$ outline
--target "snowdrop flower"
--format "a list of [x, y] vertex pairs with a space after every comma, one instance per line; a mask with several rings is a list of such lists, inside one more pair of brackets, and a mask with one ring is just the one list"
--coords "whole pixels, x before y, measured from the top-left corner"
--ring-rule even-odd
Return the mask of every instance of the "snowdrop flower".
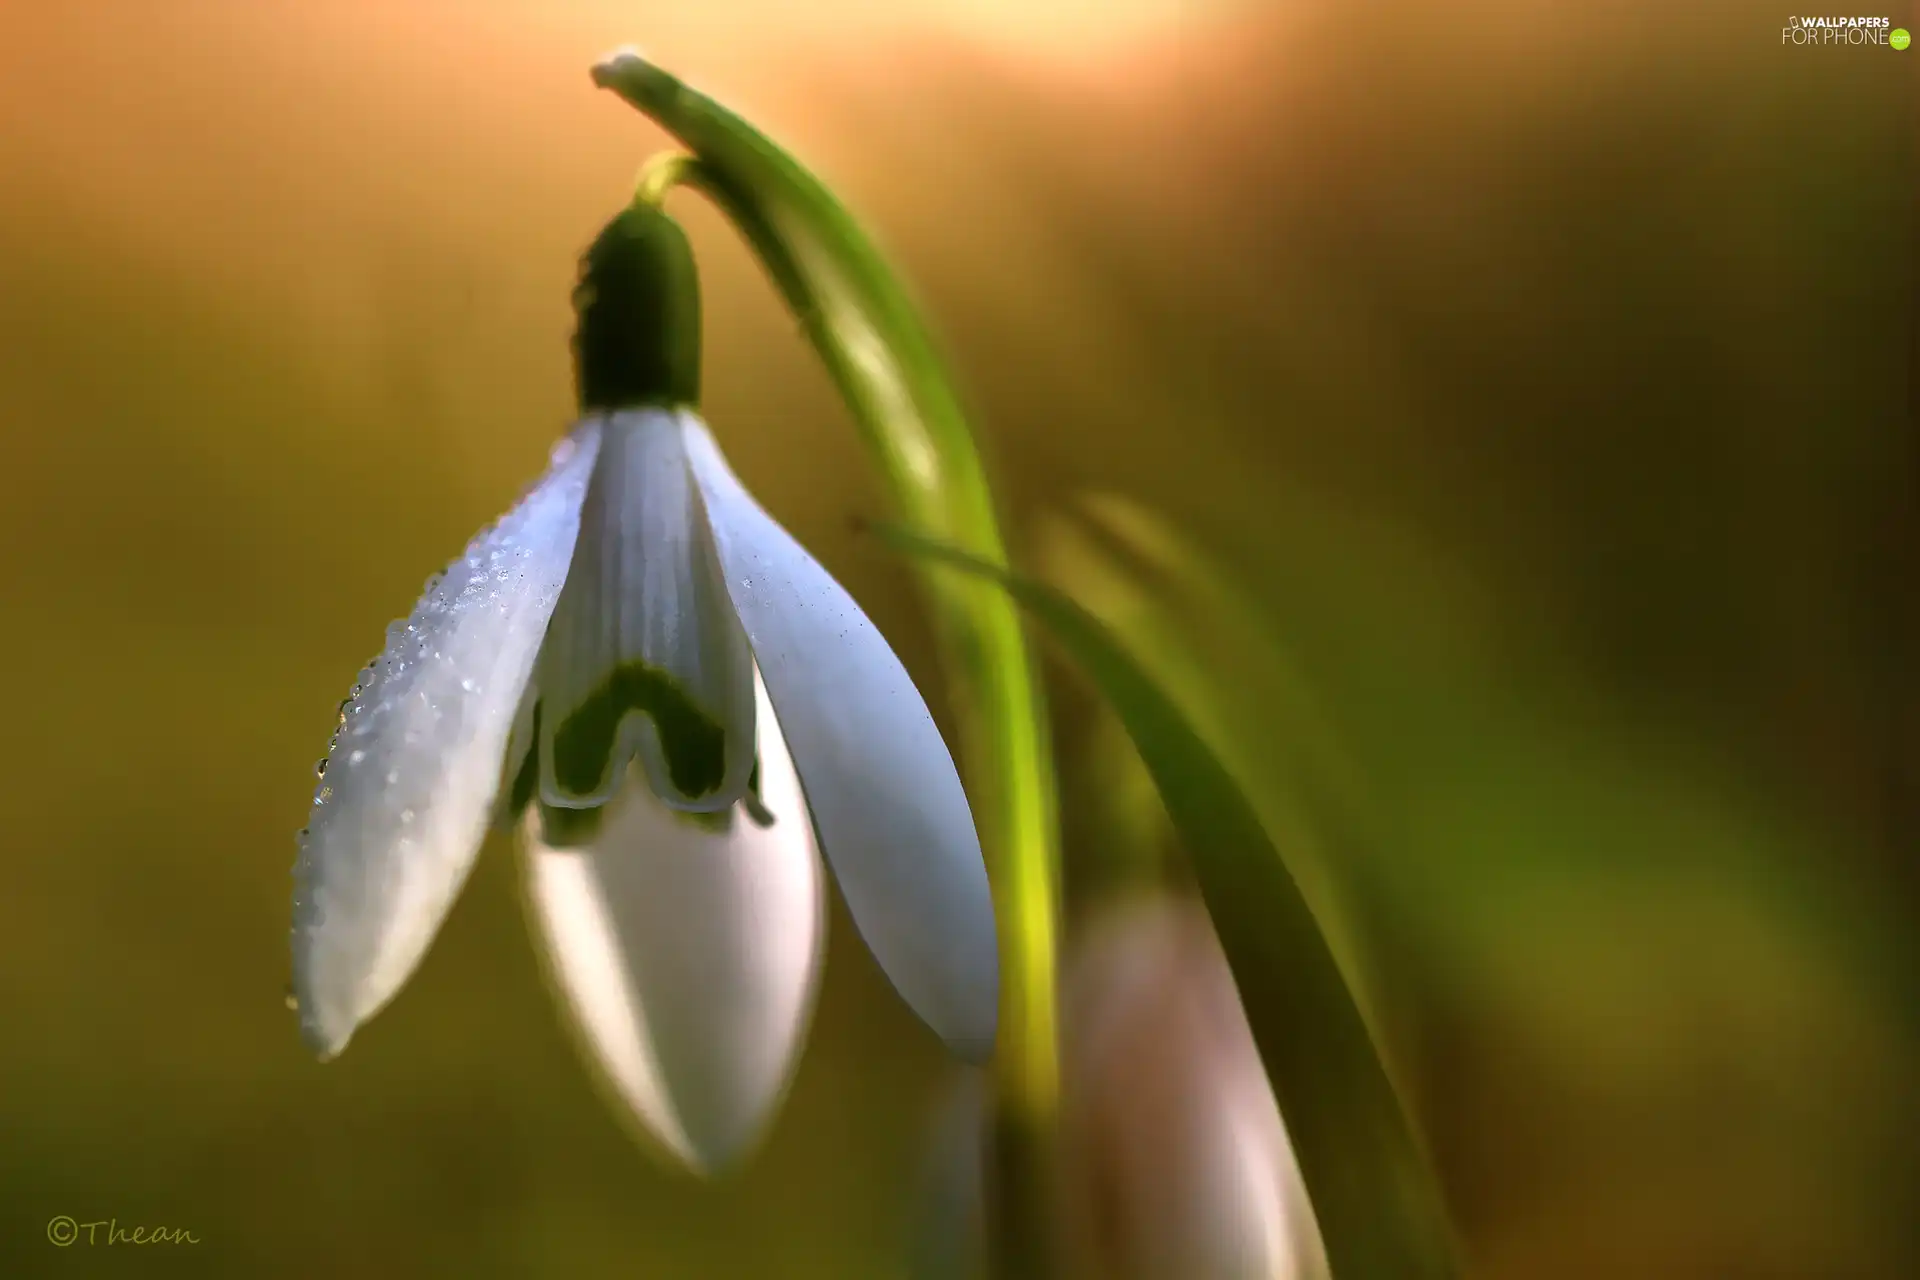
[[1175, 897], [1158, 895], [1109, 908], [1080, 944], [1064, 985], [1062, 1146], [1068, 1222], [1084, 1273], [1119, 1280], [1324, 1280], [1329, 1273], [1319, 1233], [1283, 1120], [1240, 1004], [1230, 969], [1204, 909]]
[[691, 1166], [711, 1170], [751, 1146], [785, 1087], [811, 1009], [825, 920], [815, 838], [859, 932], [902, 998], [963, 1058], [982, 1060], [994, 1041], [998, 985], [993, 912], [977, 837], [952, 758], [902, 664], [850, 595], [743, 489], [699, 415], [699, 303], [691, 251], [677, 225], [656, 209], [637, 205], [612, 221], [584, 257], [576, 348], [582, 415], [525, 497], [434, 581], [345, 701], [298, 851], [292, 937], [294, 993], [305, 1039], [329, 1058], [407, 982], [451, 907], [491, 826], [519, 829], [533, 934], [588, 1055], [642, 1125]]
[[[1211, 921], [1198, 903], [1157, 892], [1101, 906], [1081, 937], [1062, 985], [1062, 1064], [1058, 1180], [1062, 1274], [1096, 1280], [1327, 1280], [1330, 1273], [1321, 1236], [1287, 1133]], [[978, 1071], [955, 1079], [934, 1133], [920, 1236], [910, 1273], [917, 1280], [970, 1280], [986, 1274], [984, 1192], [991, 1161], [991, 1081]]]

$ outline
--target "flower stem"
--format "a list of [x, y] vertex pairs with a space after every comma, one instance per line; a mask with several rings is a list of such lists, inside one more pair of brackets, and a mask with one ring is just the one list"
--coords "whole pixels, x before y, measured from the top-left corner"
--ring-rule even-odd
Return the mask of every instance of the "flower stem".
[[[745, 120], [630, 52], [596, 66], [593, 77], [674, 135], [694, 155], [655, 161], [642, 173], [642, 198], [657, 200], [675, 183], [693, 187], [719, 206], [753, 248], [847, 402], [908, 526], [1003, 566], [1007, 558], [983, 464], [963, 410], [913, 304], [865, 233], [823, 184]], [[995, 890], [1002, 964], [1001, 1015], [994, 1064], [993, 1172], [989, 1179], [989, 1248], [996, 1275], [1031, 1280], [1055, 1274], [1052, 1154], [1059, 1086], [1056, 972], [1059, 867], [1055, 787], [1046, 710], [1017, 609], [995, 586], [928, 568], [920, 574], [953, 685], [962, 761]]]
[[644, 164], [636, 182], [633, 203], [659, 208], [663, 206], [667, 196], [674, 186], [684, 184], [693, 185], [697, 183], [700, 161], [690, 153], [669, 151], [655, 154]]

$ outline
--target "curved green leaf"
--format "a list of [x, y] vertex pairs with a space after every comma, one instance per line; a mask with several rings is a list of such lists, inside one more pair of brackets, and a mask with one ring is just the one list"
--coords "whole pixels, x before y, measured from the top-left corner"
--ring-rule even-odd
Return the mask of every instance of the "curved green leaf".
[[[1324, 712], [1318, 691], [1250, 587], [1220, 557], [1181, 531], [1161, 514], [1113, 493], [1081, 493], [1043, 526], [1035, 547], [1033, 575], [1062, 589], [1102, 621], [1205, 741], [1251, 804], [1297, 880], [1364, 1015], [1377, 1033], [1371, 929], [1383, 926], [1353, 892], [1356, 877], [1377, 860], [1366, 851], [1378, 839], [1361, 777]], [[1102, 843], [1103, 861], [1117, 851], [1124, 865], [1100, 868], [1109, 880], [1129, 873], [1124, 861], [1131, 853], [1137, 875], [1142, 840], [1173, 839], [1163, 803], [1113, 711], [1099, 720], [1087, 753], [1105, 784], [1096, 807], [1112, 810], [1110, 826], [1128, 826]]]
[[903, 530], [882, 530], [883, 537], [902, 550], [998, 583], [1039, 621], [1087, 673], [1121, 718], [1174, 822], [1233, 972], [1245, 1011], [1294, 1144], [1335, 1275], [1342, 1280], [1438, 1280], [1458, 1274], [1441, 1192], [1366, 1026], [1314, 915], [1244, 793], [1180, 710], [1105, 625], [1062, 593], [965, 552]]

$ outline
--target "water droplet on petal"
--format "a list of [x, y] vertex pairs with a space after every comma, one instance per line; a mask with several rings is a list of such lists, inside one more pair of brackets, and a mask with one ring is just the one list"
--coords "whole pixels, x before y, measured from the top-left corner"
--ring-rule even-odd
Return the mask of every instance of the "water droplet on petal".
[[363, 749], [355, 749], [350, 754], [348, 758], [349, 765], [358, 765], [365, 757], [367, 752]]
[[397, 784], [399, 777], [397, 770], [390, 769], [386, 775], [386, 781], [388, 785], [392, 785]]
[[324, 777], [328, 766], [328, 760], [323, 758], [315, 765], [315, 771], [316, 777]]

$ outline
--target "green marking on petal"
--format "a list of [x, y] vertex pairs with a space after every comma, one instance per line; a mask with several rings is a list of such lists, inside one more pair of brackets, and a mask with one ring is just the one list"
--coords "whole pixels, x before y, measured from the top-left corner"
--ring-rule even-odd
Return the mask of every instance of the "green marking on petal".
[[[747, 791], [740, 802], [751, 821], [764, 830], [773, 826], [776, 820], [774, 815], [763, 802], [760, 790], [761, 783], [760, 762], [757, 755], [749, 779]], [[732, 831], [735, 811], [729, 810], [709, 812], [681, 811], [676, 814], [677, 819], [712, 835], [726, 835]]]
[[569, 809], [553, 807], [543, 803], [539, 807], [542, 841], [553, 850], [590, 847], [599, 835], [606, 812], [606, 806], [587, 809]]
[[552, 773], [559, 786], [571, 794], [587, 796], [602, 788], [621, 723], [629, 711], [638, 710], [650, 718], [658, 734], [670, 781], [682, 796], [695, 799], [713, 794], [723, 785], [726, 771], [726, 732], [723, 725], [695, 702], [670, 674], [643, 662], [631, 659], [616, 666], [607, 683], [558, 726], [552, 741]]
[[743, 803], [750, 818], [763, 829], [773, 826], [776, 818], [762, 801], [760, 760], [757, 754], [749, 778], [747, 792], [743, 799]]

